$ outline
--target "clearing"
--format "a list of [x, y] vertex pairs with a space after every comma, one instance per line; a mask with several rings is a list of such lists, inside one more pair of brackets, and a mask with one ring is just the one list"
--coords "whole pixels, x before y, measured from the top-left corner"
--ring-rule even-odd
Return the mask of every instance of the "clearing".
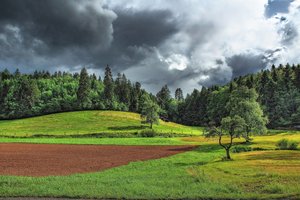
[[[149, 126], [141, 123], [141, 119], [139, 114], [130, 112], [110, 111], [77, 111], [75, 112], [69, 112], [54, 114], [22, 119], [12, 120], [0, 120], [0, 124], [1, 136], [20, 137], [45, 136], [68, 136], [101, 134], [107, 137], [129, 137], [136, 136], [141, 131], [147, 128]], [[190, 135], [202, 135], [202, 127], [194, 127], [186, 126], [170, 122], [164, 122], [161, 119], [159, 125], [154, 125], [153, 127], [155, 131], [163, 135], [173, 133], [173, 134]]]

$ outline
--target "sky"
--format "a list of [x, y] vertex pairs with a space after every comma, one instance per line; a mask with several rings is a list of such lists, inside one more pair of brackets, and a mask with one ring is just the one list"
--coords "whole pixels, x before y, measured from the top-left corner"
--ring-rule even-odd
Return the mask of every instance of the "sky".
[[58, 70], [77, 72], [83, 67], [87, 68], [89, 72], [103, 76], [105, 66], [109, 65], [115, 75], [119, 72], [125, 73], [130, 80], [141, 82], [143, 87], [151, 92], [156, 93], [163, 85], [167, 84], [173, 93], [178, 86], [183, 89], [184, 93], [189, 93], [195, 88], [199, 89], [203, 86], [207, 87], [216, 84], [224, 84], [238, 76], [256, 72], [268, 68], [273, 64], [300, 63], [300, 6], [300, 0], [153, 0], [149, 1], [133, 0], [1, 0], [0, 15], [0, 70], [7, 68], [12, 72], [18, 67], [22, 73], [30, 73], [36, 70], [47, 70], [51, 72]]

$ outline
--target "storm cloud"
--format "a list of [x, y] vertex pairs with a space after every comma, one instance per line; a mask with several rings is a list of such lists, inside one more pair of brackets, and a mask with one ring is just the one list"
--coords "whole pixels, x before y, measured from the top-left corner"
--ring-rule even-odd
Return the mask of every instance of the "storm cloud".
[[108, 64], [112, 67], [114, 73], [123, 72], [133, 81], [140, 81], [145, 88], [155, 93], [166, 83], [173, 90], [180, 86], [186, 92], [190, 92], [195, 88], [217, 84], [224, 84], [236, 77], [268, 68], [272, 64], [300, 62], [297, 52], [300, 52], [300, 41], [299, 37], [300, 17], [299, 0], [221, 0], [217, 1], [197, 0], [184, 1], [162, 0], [145, 1], [131, 0], [120, 0], [116, 1], [98, 0], [2, 0], [0, 10], [0, 69], [7, 68], [14, 71], [17, 67], [24, 72], [31, 72], [37, 69], [53, 71], [58, 70], [64, 70], [72, 72], [79, 71], [84, 65], [89, 71], [102, 75], [104, 67]]
[[1, 37], [1, 58], [6, 59], [13, 64], [26, 65], [32, 65], [37, 68], [42, 66], [51, 67], [57, 65], [81, 65], [90, 62], [94, 53], [109, 48], [113, 38], [113, 28], [112, 23], [117, 17], [114, 12], [95, 5], [90, 1], [44, 0], [40, 1], [30, 0], [5, 0], [1, 2], [0, 15]]

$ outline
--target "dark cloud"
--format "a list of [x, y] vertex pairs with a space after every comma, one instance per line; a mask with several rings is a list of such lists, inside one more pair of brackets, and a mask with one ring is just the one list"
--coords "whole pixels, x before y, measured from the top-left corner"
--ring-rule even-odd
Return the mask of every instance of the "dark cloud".
[[178, 31], [177, 23], [172, 13], [167, 10], [135, 10], [129, 9], [123, 10], [118, 8], [114, 10], [118, 17], [113, 23], [114, 31], [113, 35], [114, 39], [111, 46], [108, 50], [101, 53], [100, 57], [104, 59], [98, 61], [97, 66], [103, 66], [103, 64], [108, 63], [117, 70], [124, 70], [137, 64], [146, 58], [148, 55], [153, 53], [154, 47], [158, 46]]
[[[83, 4], [79, 4], [80, 1], [54, 0], [43, 0], [39, 1], [31, 0], [2, 0], [0, 10], [0, 31], [5, 38], [1, 40], [8, 45], [4, 47], [9, 47], [8, 51], [16, 52], [9, 55], [15, 60], [15, 55], [22, 54], [22, 51], [28, 51], [24, 54], [28, 55], [30, 51], [34, 60], [39, 56], [43, 56], [48, 59], [55, 58], [59, 59], [60, 65], [81, 64], [91, 61], [89, 54], [109, 47], [112, 40], [112, 23], [116, 16], [112, 11], [102, 9], [100, 4], [99, 7], [96, 7], [89, 3]], [[15, 31], [14, 35], [17, 40], [4, 40], [10, 36], [5, 33]], [[72, 54], [77, 58], [81, 55], [80, 63], [73, 62]], [[50, 67], [51, 63], [34, 63], [37, 65], [42, 65], [46, 64]], [[80, 59], [73, 59], [77, 62]], [[1, 49], [4, 48], [2, 43]], [[25, 62], [20, 64], [26, 64]]]
[[115, 42], [120, 45], [125, 46], [141, 46], [145, 45], [150, 46], [156, 46], [166, 39], [171, 35], [178, 31], [177, 24], [174, 18], [172, 13], [168, 10], [141, 10], [137, 11], [130, 9], [128, 10], [116, 10], [118, 18], [114, 23], [114, 32]]
[[[193, 1], [189, 2], [182, 0], [175, 1], [156, 0], [150, 3], [133, 0], [129, 1], [123, 0], [114, 1], [100, 0], [2, 0], [0, 10], [0, 68], [9, 67], [12, 71], [18, 66], [24, 73], [38, 69], [53, 71], [59, 68], [63, 70], [78, 71], [83, 66], [87, 67], [94, 72], [103, 72], [103, 68], [108, 64], [112, 67], [114, 73], [125, 72], [131, 80], [143, 82], [150, 91], [157, 91], [162, 85], [167, 84], [173, 89], [180, 87], [189, 92], [195, 88], [217, 84], [223, 84], [235, 77], [258, 71], [270, 64], [278, 61], [280, 55], [296, 45], [299, 38], [298, 20], [290, 15], [294, 4], [288, 9], [293, 0], [270, 0], [265, 7], [265, 19], [261, 20], [263, 13], [257, 12], [258, 8], [263, 8], [264, 2], [257, 0], [253, 4], [253, 0], [242, 2], [230, 1], [222, 1], [218, 3], [209, 0], [205, 5], [202, 1]], [[278, 21], [266, 19], [279, 13], [285, 13], [282, 17], [278, 14]], [[235, 12], [237, 8], [246, 12]], [[271, 30], [271, 23], [276, 29]], [[227, 9], [219, 9], [225, 6]]]
[[128, 10], [115, 9], [115, 11], [104, 9], [98, 1], [98, 7], [90, 3], [93, 1], [45, 0], [38, 1], [32, 0], [2, 0], [0, 10], [0, 33], [2, 37], [0, 35], [0, 65], [5, 61], [5, 65], [29, 65], [39, 68], [47, 67], [51, 72], [51, 68], [58, 65], [71, 67], [84, 65], [91, 68], [102, 68], [109, 63], [115, 70], [120, 71], [138, 63], [146, 57], [149, 53], [153, 51], [153, 47], [158, 46], [170, 36], [178, 31], [177, 25], [171, 12], [167, 10]]
[[235, 55], [226, 59], [227, 64], [232, 70], [232, 78], [245, 75], [250, 73], [254, 73], [266, 67], [266, 63], [267, 64], [264, 59], [264, 54], [258, 54], [258, 55], [249, 53], [251, 54], [243, 54]]
[[198, 84], [203, 86], [208, 87], [215, 85], [223, 85], [231, 80], [231, 69], [227, 67], [224, 67], [224, 65], [220, 65], [215, 68], [212, 68], [205, 71], [200, 74], [204, 75], [208, 77], [202, 80], [198, 81]]
[[287, 13], [290, 3], [294, 1], [295, 0], [268, 0], [268, 4], [265, 7], [265, 14], [268, 18], [273, 16], [277, 14], [278, 13]]

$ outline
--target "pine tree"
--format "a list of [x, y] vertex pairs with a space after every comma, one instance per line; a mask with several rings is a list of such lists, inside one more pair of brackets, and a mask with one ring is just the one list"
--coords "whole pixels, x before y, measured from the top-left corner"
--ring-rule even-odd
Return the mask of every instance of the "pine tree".
[[299, 65], [295, 68], [294, 72], [295, 70], [295, 74], [294, 83], [297, 89], [298, 88], [300, 91], [300, 65]]
[[183, 93], [181, 88], [177, 88], [175, 92], [175, 99], [178, 101], [183, 101], [184, 100]]
[[275, 69], [275, 65], [272, 65], [272, 69], [271, 74], [273, 81], [276, 82], [278, 81], [278, 73], [276, 67]]
[[170, 91], [167, 85], [163, 86], [161, 90], [157, 93], [156, 98], [157, 96], [157, 101], [160, 106], [163, 110], [167, 110], [168, 108], [168, 103], [171, 99], [171, 96]]
[[77, 100], [80, 108], [87, 108], [89, 103], [89, 93], [91, 88], [90, 87], [90, 83], [89, 76], [87, 72], [86, 68], [83, 68], [80, 73], [79, 86], [77, 92]]
[[29, 112], [30, 112], [37, 100], [40, 92], [35, 81], [33, 81], [24, 76], [23, 76], [18, 79], [17, 86], [14, 92], [13, 96], [15, 103], [15, 107], [11, 110], [21, 117], [24, 116]]
[[107, 67], [105, 69], [105, 75], [104, 80], [103, 82], [105, 87], [104, 88], [104, 99], [108, 105], [109, 106], [111, 106], [112, 102], [114, 99], [114, 84], [111, 70], [109, 66], [107, 64]]
[[14, 75], [16, 78], [20, 77], [21, 74], [18, 68], [17, 68], [14, 74]]

